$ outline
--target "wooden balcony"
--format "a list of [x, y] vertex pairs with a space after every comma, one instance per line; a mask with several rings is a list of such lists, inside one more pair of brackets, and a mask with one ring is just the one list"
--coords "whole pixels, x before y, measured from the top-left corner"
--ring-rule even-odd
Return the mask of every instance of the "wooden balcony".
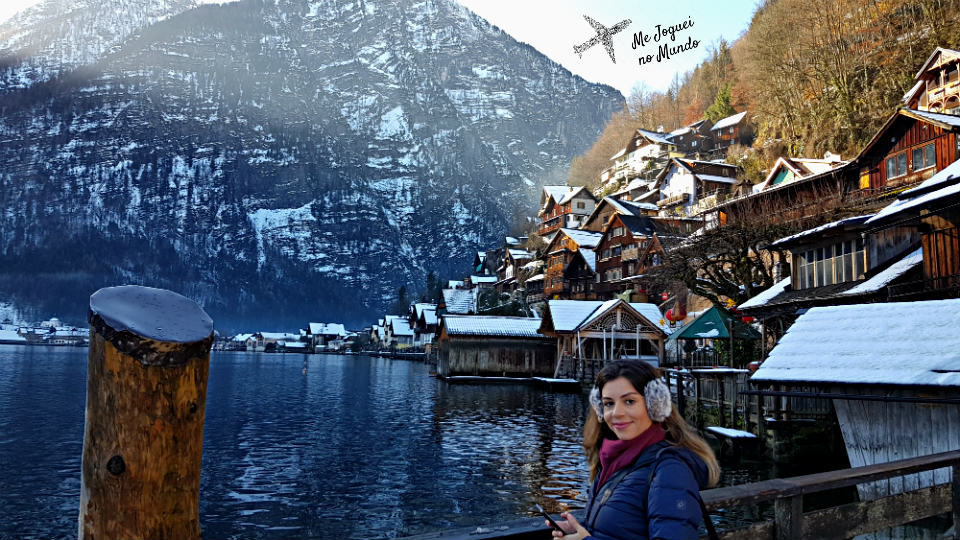
[[672, 206], [679, 204], [683, 204], [687, 202], [691, 194], [686, 193], [682, 193], [677, 195], [661, 200], [656, 203], [659, 208], [664, 208]]
[[631, 261], [639, 259], [639, 248], [628, 248], [621, 251], [621, 261]]

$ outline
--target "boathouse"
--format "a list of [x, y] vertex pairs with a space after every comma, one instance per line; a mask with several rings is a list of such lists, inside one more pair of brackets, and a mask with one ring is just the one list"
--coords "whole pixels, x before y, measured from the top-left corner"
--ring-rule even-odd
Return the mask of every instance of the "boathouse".
[[620, 359], [641, 359], [658, 366], [665, 360], [665, 342], [669, 332], [657, 305], [645, 303], [628, 303], [621, 299], [603, 301], [550, 300], [540, 328], [540, 333], [556, 339], [555, 357], [557, 361], [553, 377], [575, 377], [588, 382], [609, 361]]
[[[817, 397], [832, 399], [851, 467], [863, 466], [960, 449], [960, 429], [956, 426], [960, 413], [960, 335], [956, 330], [956, 321], [960, 319], [960, 299], [930, 301], [845, 305], [813, 308], [801, 315], [751, 378], [751, 383], [765, 390], [776, 384], [784, 389], [768, 393], [778, 397]], [[940, 469], [859, 486], [862, 499], [869, 499], [950, 482], [950, 469]]]
[[442, 317], [438, 331], [437, 344], [439, 351], [437, 373], [440, 377], [462, 376], [519, 377], [548, 377], [554, 374], [554, 347], [552, 339], [537, 332], [541, 319], [503, 316], [461, 316], [448, 314]]

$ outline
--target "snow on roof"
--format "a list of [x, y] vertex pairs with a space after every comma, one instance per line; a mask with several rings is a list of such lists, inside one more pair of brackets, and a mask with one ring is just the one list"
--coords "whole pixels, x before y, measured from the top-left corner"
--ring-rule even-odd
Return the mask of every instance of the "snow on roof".
[[909, 209], [923, 206], [939, 199], [960, 194], [960, 160], [954, 162], [925, 181], [915, 188], [902, 192], [897, 200], [884, 208], [865, 223], [869, 225], [891, 217]]
[[773, 247], [784, 244], [797, 239], [822, 233], [828, 230], [845, 226], [852, 226], [867, 223], [871, 215], [864, 215], [843, 219], [832, 222], [785, 237], [772, 242], [769, 246]]
[[508, 249], [509, 253], [512, 258], [516, 260], [517, 259], [528, 259], [533, 257], [533, 254], [528, 251], [524, 250], [516, 249]]
[[738, 307], [741, 309], [746, 309], [758, 307], [765, 305], [771, 300], [785, 291], [786, 286], [791, 283], [791, 278], [788, 277], [783, 279], [772, 286], [747, 300]]
[[563, 198], [566, 193], [570, 191], [570, 187], [564, 185], [562, 186], [543, 186], [543, 190], [547, 197], [552, 197], [555, 201], [559, 202]]
[[427, 309], [429, 310], [424, 310], [423, 315], [424, 323], [428, 325], [436, 325], [438, 322], [438, 317], [435, 309]]
[[885, 287], [891, 282], [913, 268], [919, 265], [923, 262], [922, 247], [918, 249], [871, 278], [848, 290], [839, 293], [839, 295], [852, 295], [865, 294], [879, 290]]
[[690, 126], [686, 126], [672, 131], [668, 134], [670, 137], [674, 137], [685, 134], [693, 130]]
[[297, 334], [286, 333], [272, 332], [260, 332], [259, 335], [261, 335], [264, 339], [283, 340], [298, 341], [300, 336]]
[[[477, 288], [472, 289], [443, 289], [443, 295], [447, 313], [458, 314], [464, 314], [476, 311]], [[496, 279], [494, 276], [494, 283]]]
[[586, 187], [580, 186], [567, 192], [563, 197], [563, 198], [558, 201], [558, 204], [564, 204], [572, 199], [580, 193], [580, 192], [585, 191]]
[[715, 434], [729, 438], [758, 438], [755, 434], [746, 431], [728, 428], [716, 426], [708, 426], [706, 430]]
[[927, 111], [923, 111], [912, 109], [906, 109], [909, 113], [931, 121], [946, 124], [955, 127], [960, 127], [960, 116], [950, 114], [938, 113]]
[[744, 117], [748, 113], [745, 111], [734, 115], [730, 116], [720, 120], [711, 128], [711, 131], [722, 129], [726, 127], [732, 126], [738, 124]]
[[528, 271], [534, 271], [544, 264], [542, 260], [534, 260], [525, 264], [521, 268]]
[[670, 145], [674, 143], [668, 139], [668, 135], [664, 133], [655, 132], [643, 129], [639, 129], [636, 131], [649, 140], [656, 143]]
[[576, 229], [562, 228], [560, 230], [580, 247], [592, 248], [597, 246], [604, 233]]
[[26, 339], [18, 334], [17, 331], [11, 330], [0, 330], [0, 342], [11, 343], [26, 343]]
[[448, 283], [448, 288], [453, 289], [464, 286], [466, 282], [459, 280], [449, 280]]
[[861, 304], [811, 308], [792, 325], [750, 380], [756, 382], [947, 386], [960, 387], [960, 333], [956, 332], [956, 322], [960, 317], [960, 299], [928, 301]]
[[591, 314], [605, 302], [599, 301], [561, 300], [548, 300], [548, 308], [553, 324], [554, 330], [560, 332], [571, 332], [577, 328], [581, 322], [591, 315]]
[[399, 318], [391, 320], [391, 334], [399, 336], [413, 336], [414, 332], [409, 323], [406, 319]]
[[[616, 306], [621, 300], [593, 301], [569, 300], [550, 300], [547, 305], [553, 322], [554, 330], [560, 332], [571, 332], [587, 324]], [[630, 306], [651, 323], [666, 333], [670, 333], [670, 329], [660, 323], [663, 317], [656, 305], [647, 303], [629, 303]]]
[[902, 97], [901, 101], [904, 105], [908, 104], [911, 99], [921, 88], [925, 86], [926, 81], [920, 80], [909, 90]]
[[235, 336], [232, 340], [232, 341], [237, 342], [244, 342], [246, 341], [254, 336], [254, 334], [249, 333], [245, 333], [243, 334], [239, 334]]
[[417, 319], [419, 319], [424, 311], [429, 310], [436, 310], [437, 305], [432, 303], [416, 303], [414, 306], [415, 312], [414, 314]]
[[694, 173], [696, 177], [702, 180], [720, 183], [734, 184], [737, 180], [736, 178], [714, 175], [698, 173]]
[[443, 319], [443, 325], [446, 329], [447, 334], [452, 335], [490, 336], [503, 337], [524, 337], [541, 338], [545, 337], [537, 332], [541, 324], [541, 319], [535, 318], [496, 316], [468, 316], [446, 315]]
[[583, 248], [578, 251], [584, 259], [585, 263], [589, 268], [592, 272], [596, 273], [596, 254], [594, 249]]
[[545, 279], [545, 275], [541, 273], [534, 276], [526, 280], [527, 283], [532, 282], [541, 281]]
[[345, 336], [346, 334], [345, 325], [338, 323], [309, 323], [309, 330], [312, 335], [334, 335]]
[[498, 278], [495, 276], [485, 276], [471, 275], [470, 280], [472, 284], [489, 283], [496, 283]]

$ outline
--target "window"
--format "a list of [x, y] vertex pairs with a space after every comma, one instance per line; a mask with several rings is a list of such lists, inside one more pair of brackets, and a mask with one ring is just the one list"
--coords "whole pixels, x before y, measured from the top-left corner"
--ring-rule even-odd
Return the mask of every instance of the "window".
[[915, 171], [935, 166], [936, 165], [935, 144], [931, 143], [925, 146], [913, 149], [912, 154], [912, 169]]
[[614, 237], [622, 236], [623, 235], [625, 230], [624, 227], [617, 227], [613, 229], [611, 236]]
[[692, 141], [692, 147], [696, 147], [697, 145], [697, 141], [693, 140], [695, 141]]
[[795, 263], [798, 269], [795, 279], [797, 288], [803, 289], [823, 286], [864, 279], [865, 263], [864, 243], [862, 239], [839, 242], [833, 245], [805, 251], [795, 255]]
[[579, 209], [585, 209], [586, 207], [586, 203], [584, 202], [577, 202], [576, 204], [576, 208]]
[[887, 179], [890, 179], [905, 175], [907, 172], [907, 157], [905, 152], [887, 158], [886, 163], [886, 173]]

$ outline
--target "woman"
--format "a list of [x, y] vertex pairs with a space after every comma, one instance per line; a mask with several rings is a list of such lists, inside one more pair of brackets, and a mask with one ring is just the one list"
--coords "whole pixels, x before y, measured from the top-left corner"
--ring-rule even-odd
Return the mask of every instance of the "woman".
[[711, 448], [686, 423], [672, 407], [669, 390], [659, 378], [655, 369], [642, 360], [610, 363], [599, 374], [589, 399], [594, 410], [588, 417], [584, 432], [584, 445], [590, 466], [590, 475], [593, 485], [582, 524], [567, 512], [560, 515], [567, 521], [559, 523], [567, 534], [554, 530], [554, 537], [613, 539], [678, 539], [697, 538], [702, 518], [699, 489], [717, 484], [719, 467]]

